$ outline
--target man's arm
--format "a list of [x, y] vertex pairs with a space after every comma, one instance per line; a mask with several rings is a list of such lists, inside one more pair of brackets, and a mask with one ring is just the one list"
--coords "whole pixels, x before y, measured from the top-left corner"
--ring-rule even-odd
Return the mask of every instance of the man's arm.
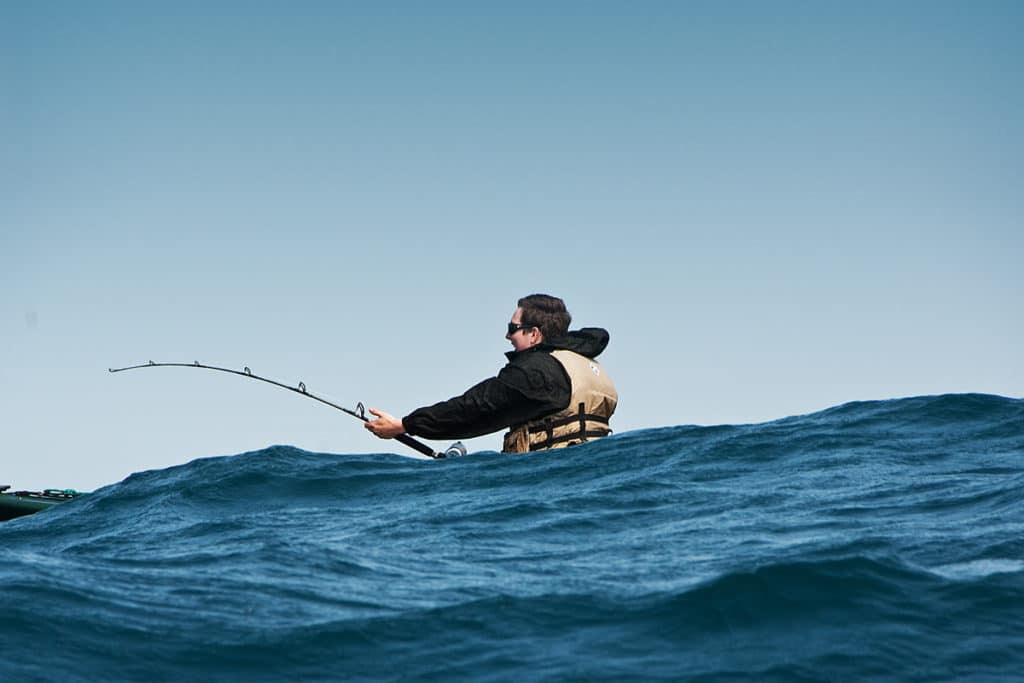
[[400, 420], [375, 408], [369, 411], [380, 418], [367, 423], [367, 428], [383, 438], [391, 438], [403, 432], [429, 439], [469, 438], [491, 433], [564, 409], [568, 404], [571, 393], [570, 381], [559, 363], [549, 354], [532, 354], [521, 362], [509, 363], [496, 377], [482, 381], [461, 395], [428, 407], [419, 408]]

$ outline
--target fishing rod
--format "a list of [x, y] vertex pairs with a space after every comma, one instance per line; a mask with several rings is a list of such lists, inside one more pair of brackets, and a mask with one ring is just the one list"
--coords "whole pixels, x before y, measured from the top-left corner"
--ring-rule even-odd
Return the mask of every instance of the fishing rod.
[[[228, 368], [219, 367], [202, 364], [197, 361], [190, 363], [158, 363], [151, 360], [147, 363], [119, 368], [108, 368], [109, 373], [113, 373], [144, 368], [159, 367], [183, 367], [204, 369], [228, 373], [268, 383], [286, 389], [334, 408], [365, 422], [370, 420], [365, 414], [365, 409], [362, 403], [357, 403], [355, 410], [346, 408], [314, 394], [308, 391], [304, 382], [300, 382], [295, 387], [267, 378], [254, 374], [249, 367], [244, 367], [241, 371]], [[402, 434], [393, 438], [401, 443], [429, 457], [437, 459], [457, 455], [466, 455], [466, 448], [458, 441], [443, 452], [436, 452], [429, 446], [408, 435]]]

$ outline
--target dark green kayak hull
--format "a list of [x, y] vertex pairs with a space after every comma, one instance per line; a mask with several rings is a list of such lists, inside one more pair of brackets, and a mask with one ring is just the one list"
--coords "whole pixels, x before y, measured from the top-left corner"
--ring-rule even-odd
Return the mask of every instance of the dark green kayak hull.
[[6, 492], [0, 493], [0, 522], [42, 511], [72, 499], [81, 494], [70, 490], [47, 489], [40, 492], [24, 491]]

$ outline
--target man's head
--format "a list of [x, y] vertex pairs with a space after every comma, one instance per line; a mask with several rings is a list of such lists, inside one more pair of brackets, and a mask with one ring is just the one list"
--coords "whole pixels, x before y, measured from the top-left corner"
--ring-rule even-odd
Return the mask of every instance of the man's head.
[[517, 303], [518, 307], [511, 321], [518, 325], [518, 329], [509, 332], [507, 336], [517, 350], [535, 345], [546, 339], [550, 340], [564, 335], [568, 332], [571, 316], [561, 299], [543, 294], [534, 294], [521, 298]]

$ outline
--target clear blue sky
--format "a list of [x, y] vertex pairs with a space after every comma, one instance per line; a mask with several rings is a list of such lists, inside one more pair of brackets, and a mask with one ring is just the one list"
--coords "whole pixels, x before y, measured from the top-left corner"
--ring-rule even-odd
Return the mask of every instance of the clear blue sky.
[[[376, 441], [352, 418], [279, 389], [216, 373], [167, 369], [110, 375], [106, 368], [151, 360], [201, 362], [252, 369], [354, 406], [358, 400], [399, 414], [455, 394], [500, 369], [508, 346], [502, 331], [520, 295], [545, 291], [565, 298], [577, 325], [605, 326], [613, 339], [603, 359], [621, 391], [617, 431], [667, 425], [752, 422], [819, 410], [845, 401], [952, 392], [1024, 393], [1024, 212], [1024, 5], [1014, 2], [277, 3], [99, 2], [3, 3], [0, 12], [0, 412], [3, 439], [0, 484], [94, 488], [138, 471], [283, 443], [321, 452], [407, 452], [398, 443]], [[499, 447], [494, 435], [470, 442], [475, 450]]]

